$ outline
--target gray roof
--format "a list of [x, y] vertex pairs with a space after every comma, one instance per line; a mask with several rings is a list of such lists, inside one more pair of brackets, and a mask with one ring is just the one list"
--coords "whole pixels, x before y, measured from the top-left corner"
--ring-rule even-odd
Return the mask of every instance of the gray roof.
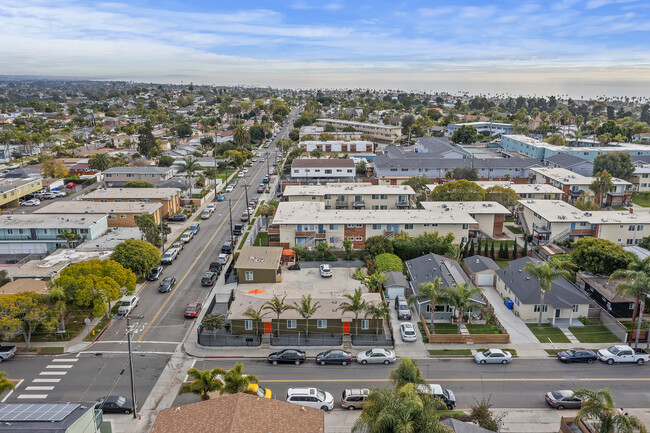
[[493, 433], [493, 431], [486, 429], [471, 423], [461, 421], [454, 418], [449, 418], [439, 421], [444, 425], [449, 427], [456, 433]]
[[[528, 257], [524, 257], [510, 262], [510, 267], [496, 271], [497, 274], [505, 284], [517, 297], [521, 303], [528, 304], [538, 304], [540, 300], [540, 288], [539, 283], [523, 270], [525, 264], [532, 261], [538, 265], [542, 261]], [[587, 298], [565, 278], [563, 277], [553, 282], [551, 291], [545, 294], [544, 302], [548, 304], [553, 308], [570, 308], [575, 304], [585, 304], [589, 303]]]
[[[422, 168], [448, 170], [456, 168], [472, 167], [472, 158], [440, 158], [438, 153], [434, 157], [421, 153], [404, 153], [401, 158], [396, 157], [395, 153], [378, 155], [372, 162], [378, 169], [401, 168]], [[473, 162], [473, 166], [477, 168], [528, 168], [542, 165], [541, 161], [533, 158], [526, 158], [513, 157], [509, 158], [474, 158]]]
[[170, 167], [142, 166], [144, 167], [113, 167], [108, 169], [103, 172], [105, 174], [154, 174], [167, 173], [174, 170]]
[[501, 268], [490, 258], [479, 255], [475, 255], [470, 257], [464, 258], [464, 262], [467, 267], [474, 273], [475, 273], [490, 269], [496, 271]]
[[569, 168], [583, 163], [587, 163], [593, 165], [593, 162], [587, 160], [570, 154], [560, 153], [547, 158], [546, 157], [546, 161], [551, 162], [556, 165], [563, 168]]
[[453, 151], [462, 153], [466, 153], [462, 149], [458, 148], [451, 143], [446, 137], [420, 137], [417, 141], [417, 145], [423, 148], [422, 151], [424, 153], [428, 153], [436, 155], [441, 155], [448, 152]]
[[[23, 432], [62, 433], [68, 432], [76, 422], [89, 411], [93, 411], [95, 406], [95, 402], [77, 402], [77, 407], [73, 410], [60, 421], [50, 421], [46, 420], [40, 421], [17, 421], [5, 424], [3, 421], [3, 431]], [[14, 407], [25, 406], [25, 404], [15, 403], [1, 403], [0, 410], [7, 411]], [[9, 425], [11, 427], [4, 427]]]
[[401, 286], [407, 289], [408, 285], [408, 282], [404, 276], [402, 272], [393, 271], [383, 272], [388, 278], [383, 284], [385, 287], [390, 286]]

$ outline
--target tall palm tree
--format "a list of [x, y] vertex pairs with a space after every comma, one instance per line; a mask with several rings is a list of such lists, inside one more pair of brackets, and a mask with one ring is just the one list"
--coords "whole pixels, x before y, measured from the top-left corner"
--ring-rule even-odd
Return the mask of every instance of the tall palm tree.
[[251, 139], [249, 131], [245, 129], [241, 126], [238, 126], [235, 130], [233, 134], [233, 140], [237, 146], [242, 147], [250, 143], [250, 139]]
[[637, 417], [619, 413], [611, 394], [610, 389], [607, 387], [596, 391], [581, 389], [575, 391], [575, 395], [581, 397], [586, 397], [581, 409], [576, 413], [575, 422], [577, 423], [584, 419], [588, 419], [597, 422], [596, 433], [632, 433], [636, 432], [643, 433], [647, 433], [647, 428]]
[[610, 192], [613, 188], [613, 183], [611, 174], [607, 170], [603, 170], [595, 174], [596, 179], [595, 179], [590, 186], [590, 188], [598, 197], [598, 203], [602, 206], [605, 195]]
[[272, 299], [264, 304], [263, 307], [264, 310], [268, 310], [276, 314], [277, 318], [277, 335], [280, 336], [280, 317], [283, 312], [291, 308], [291, 306], [285, 304], [286, 295], [281, 299], [275, 294]]
[[259, 335], [259, 324], [263, 319], [266, 315], [266, 313], [262, 313], [262, 308], [263, 310], [264, 306], [261, 306], [260, 308], [256, 310], [251, 307], [250, 307], [244, 312], [244, 316], [251, 318], [255, 323], [256, 335]]
[[97, 153], [92, 156], [89, 160], [89, 166], [94, 169], [102, 171], [106, 170], [112, 166], [112, 161], [110, 156], [106, 153]]
[[8, 373], [4, 371], [0, 371], [0, 395], [4, 394], [5, 392], [15, 390], [15, 385], [12, 381], [8, 379]]
[[258, 378], [254, 375], [250, 374], [246, 375], [243, 371], [243, 364], [239, 363], [236, 363], [235, 367], [228, 370], [217, 368], [216, 369], [220, 377], [223, 381], [223, 387], [219, 390], [220, 394], [236, 394], [240, 392], [248, 392], [249, 386], [252, 383], [258, 383]]
[[456, 283], [456, 287], [449, 287], [444, 292], [443, 299], [451, 306], [453, 306], [458, 313], [458, 334], [461, 334], [461, 326], [463, 322], [464, 313], [472, 308], [472, 303], [475, 302], [471, 299], [475, 294], [480, 293], [480, 288], [473, 286], [469, 283], [462, 284]]
[[298, 312], [298, 314], [306, 320], [305, 326], [306, 336], [309, 336], [308, 332], [308, 328], [309, 320], [316, 312], [321, 306], [319, 301], [312, 304], [312, 300], [311, 293], [307, 295], [303, 295], [299, 303], [294, 302], [293, 306], [289, 307]]
[[349, 300], [341, 303], [338, 309], [344, 312], [350, 312], [354, 314], [355, 320], [355, 335], [358, 335], [358, 318], [359, 314], [365, 310], [368, 304], [363, 300], [362, 296], [362, 292], [361, 288], [357, 288], [352, 296], [348, 294], [343, 296]]
[[635, 296], [636, 298], [631, 330], [633, 329], [638, 318], [638, 322], [635, 340], [635, 347], [638, 347], [639, 340], [643, 319], [643, 312], [645, 304], [645, 297], [644, 293], [650, 293], [650, 257], [642, 260], [635, 256], [634, 260], [629, 264], [627, 269], [615, 271], [610, 277], [610, 281], [618, 279], [625, 279], [625, 281], [618, 283], [615, 287], [615, 291], [622, 296]]
[[191, 198], [192, 177], [195, 173], [201, 169], [201, 167], [196, 159], [194, 159], [191, 155], [187, 155], [178, 166], [178, 173], [186, 173], [187, 175], [185, 184], [187, 188], [187, 177], [189, 177], [189, 194]]
[[430, 328], [433, 333], [434, 331], [434, 317], [436, 305], [441, 299], [443, 292], [442, 280], [440, 277], [436, 277], [430, 282], [420, 284], [418, 288], [418, 293], [410, 296], [407, 304], [412, 305], [418, 302], [429, 302], [431, 314], [430, 321]]
[[188, 383], [184, 383], [181, 387], [178, 394], [180, 395], [188, 393], [199, 394], [202, 400], [210, 400], [210, 392], [219, 391], [225, 386], [220, 376], [222, 375], [223, 369], [217, 368], [210, 370], [205, 370], [201, 371], [195, 368], [188, 369], [187, 375], [194, 380]]
[[56, 237], [60, 239], [64, 240], [68, 247], [69, 248], [71, 247], [72, 243], [78, 239], [79, 239], [79, 235], [70, 231], [71, 230], [65, 229], [58, 233]]
[[388, 316], [389, 312], [388, 306], [384, 303], [383, 299], [379, 305], [371, 304], [367, 304], [365, 311], [365, 317], [370, 317], [371, 319], [376, 321], [376, 335], [380, 334], [379, 333], [379, 319], [384, 319]]
[[536, 264], [533, 260], [524, 265], [523, 270], [529, 274], [531, 278], [532, 278], [538, 282], [540, 286], [540, 303], [538, 324], [538, 328], [541, 328], [544, 308], [544, 302], [545, 294], [551, 290], [554, 281], [562, 277], [568, 278], [571, 274], [568, 270], [551, 267], [548, 263], [544, 262]]

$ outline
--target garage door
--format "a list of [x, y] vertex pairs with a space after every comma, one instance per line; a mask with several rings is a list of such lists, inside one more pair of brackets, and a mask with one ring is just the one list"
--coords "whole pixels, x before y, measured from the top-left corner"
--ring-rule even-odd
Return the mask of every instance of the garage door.
[[396, 286], [391, 287], [387, 288], [387, 294], [390, 300], [395, 299], [398, 295], [403, 297], [405, 294], [405, 289], [402, 287]]
[[493, 284], [493, 275], [491, 274], [477, 274], [477, 279], [479, 287], [480, 286], [492, 286]]

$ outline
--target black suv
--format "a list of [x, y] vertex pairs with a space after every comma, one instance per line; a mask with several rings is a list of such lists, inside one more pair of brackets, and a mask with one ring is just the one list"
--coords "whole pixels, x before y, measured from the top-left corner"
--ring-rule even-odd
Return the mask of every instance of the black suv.
[[231, 254], [233, 250], [233, 243], [230, 241], [226, 241], [221, 248], [221, 253], [227, 254]]
[[233, 234], [238, 236], [242, 234], [243, 229], [243, 225], [241, 224], [235, 224], [233, 230]]
[[153, 269], [149, 275], [148, 278], [149, 281], [155, 281], [159, 279], [163, 272], [163, 266], [158, 266], [154, 268]]
[[206, 272], [203, 276], [201, 280], [202, 287], [203, 286], [212, 286], [215, 284], [218, 277], [218, 274], [214, 272]]
[[222, 270], [222, 266], [220, 263], [216, 262], [211, 262], [209, 268], [209, 272], [212, 272], [217, 274], [219, 276]]

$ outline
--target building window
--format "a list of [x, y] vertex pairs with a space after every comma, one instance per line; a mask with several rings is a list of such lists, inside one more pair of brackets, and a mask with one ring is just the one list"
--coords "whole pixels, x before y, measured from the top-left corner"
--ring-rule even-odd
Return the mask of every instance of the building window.
[[296, 329], [297, 327], [297, 320], [293, 319], [289, 320], [287, 320], [287, 329]]
[[[534, 312], [537, 312], [537, 314], [540, 310], [540, 305], [538, 304], [537, 303], [534, 307]], [[548, 304], [545, 304], [543, 310], [543, 312], [547, 312], [548, 310]]]
[[629, 225], [628, 230], [629, 231], [633, 231], [635, 230], [635, 226], [633, 225]]
[[380, 205], [380, 210], [385, 210], [389, 209], [387, 207], [387, 205]]
[[573, 312], [576, 313], [577, 313], [579, 309], [579, 305], [578, 304], [574, 304], [573, 307]]
[[355, 224], [347, 224], [347, 226], [346, 224], [347, 228], [354, 228], [355, 226]]
[[413, 228], [413, 224], [404, 224], [404, 229], [407, 230], [412, 230]]
[[7, 229], [7, 234], [13, 234], [13, 229]]
[[321, 320], [317, 320], [317, 328], [320, 329], [326, 329], [327, 327], [327, 320], [323, 319], [319, 319]]
[[369, 329], [370, 321], [366, 319], [363, 319], [361, 322], [361, 329], [363, 330], [367, 330]]
[[128, 217], [124, 214], [122, 214], [121, 213], [120, 218], [125, 219]]
[[358, 236], [353, 239], [356, 241], [363, 241], [363, 237]]
[[381, 199], [386, 200], [384, 199], [388, 199], [388, 195], [382, 194], [381, 197]]
[[325, 169], [325, 174], [332, 174], [332, 170], [330, 169]]
[[337, 230], [339, 229], [338, 225], [334, 225], [330, 224], [329, 226], [329, 230]]
[[633, 245], [634, 239], [627, 239], [626, 242], [627, 245]]
[[253, 321], [251, 320], [245, 320], [244, 323], [244, 327], [246, 331], [251, 331], [253, 328]]
[[108, 218], [110, 220], [115, 220], [116, 218], [116, 216], [114, 215], [109, 215]]
[[629, 309], [632, 310], [635, 308], [635, 303], [629, 303]]
[[372, 227], [373, 230], [381, 230], [381, 224], [373, 224]]
[[350, 236], [346, 238], [348, 241], [354, 241], [355, 239], [355, 237], [351, 236]]
[[245, 280], [248, 281], [253, 281], [254, 277], [253, 275], [253, 271], [245, 271]]
[[327, 194], [325, 194], [324, 197], [325, 200], [327, 200], [331, 199], [331, 195]]
[[636, 230], [638, 231], [642, 231], [644, 230], [644, 226], [642, 225], [637, 225]]
[[462, 228], [463, 230], [467, 230], [469, 228], [469, 224], [462, 224]]

